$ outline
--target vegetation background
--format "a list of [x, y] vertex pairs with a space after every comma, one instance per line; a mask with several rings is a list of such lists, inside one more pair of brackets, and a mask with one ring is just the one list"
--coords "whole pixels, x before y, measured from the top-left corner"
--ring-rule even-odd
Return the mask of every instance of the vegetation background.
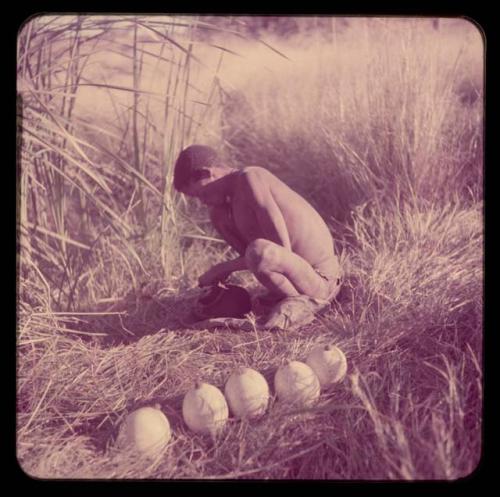
[[[481, 455], [483, 259], [483, 41], [479, 29], [465, 19], [393, 18], [42, 15], [26, 21], [18, 35], [18, 188], [17, 458], [29, 475], [44, 478], [174, 478], [457, 479], [473, 472]], [[266, 166], [302, 194], [317, 208], [330, 226], [348, 278], [337, 302], [311, 326], [290, 333], [209, 331], [187, 327], [186, 318], [200, 291], [195, 288], [198, 274], [231, 253], [212, 230], [203, 208], [172, 191], [172, 165], [181, 149], [194, 142], [216, 146], [229, 164]], [[332, 342], [346, 352], [349, 376], [313, 408], [297, 413], [273, 401], [265, 418], [251, 423], [231, 420], [217, 441], [190, 434], [180, 418], [181, 399], [198, 377], [221, 387], [237, 363], [261, 370], [271, 383], [275, 369], [287, 359], [303, 359], [314, 345]], [[158, 402], [171, 421], [174, 434], [170, 447], [155, 461], [138, 460], [113, 448], [113, 441], [122, 418], [134, 408]], [[252, 286], [256, 281], [242, 272], [234, 280]]]

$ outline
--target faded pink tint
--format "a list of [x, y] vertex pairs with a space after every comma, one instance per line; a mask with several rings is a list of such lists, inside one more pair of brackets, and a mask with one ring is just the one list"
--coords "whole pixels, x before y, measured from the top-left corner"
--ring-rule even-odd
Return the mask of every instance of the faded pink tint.
[[[463, 18], [288, 16], [152, 16], [138, 15], [37, 15], [19, 29], [17, 59], [19, 207], [17, 370], [17, 458], [23, 471], [36, 478], [216, 479], [453, 480], [472, 474], [482, 455], [483, 349], [483, 156], [484, 40], [479, 26]], [[322, 392], [317, 409], [292, 413], [288, 406], [275, 406], [251, 428], [230, 422], [220, 441], [224, 460], [214, 460], [208, 441], [193, 438], [180, 423], [179, 401], [199, 375], [221, 386], [233, 366], [246, 364], [271, 378], [281, 363], [304, 359], [312, 347], [332, 343], [347, 357], [347, 376], [330, 393]], [[173, 443], [156, 463], [144, 464], [114, 451], [114, 436], [123, 418], [137, 406], [157, 403], [172, 422]], [[217, 158], [184, 188], [173, 189], [176, 160], [183, 149], [201, 143], [215, 152]], [[194, 313], [200, 319], [227, 317], [233, 326], [209, 328], [184, 319]], [[265, 320], [257, 321], [255, 303], [259, 303]]]

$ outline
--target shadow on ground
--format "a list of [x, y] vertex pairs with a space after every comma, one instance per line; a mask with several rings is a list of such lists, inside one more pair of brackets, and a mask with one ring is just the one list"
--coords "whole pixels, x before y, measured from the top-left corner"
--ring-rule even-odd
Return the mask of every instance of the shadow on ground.
[[132, 293], [112, 305], [105, 308], [88, 310], [88, 314], [83, 314], [79, 320], [78, 329], [86, 333], [86, 337], [94, 335], [103, 346], [114, 346], [120, 344], [127, 344], [135, 342], [145, 336], [164, 331], [173, 331], [186, 330], [192, 321], [191, 314], [196, 301], [201, 294], [201, 289], [193, 289], [183, 292], [176, 293], [169, 291], [158, 291], [152, 292], [143, 290], [139, 293]]
[[[145, 336], [167, 331], [184, 331], [200, 329], [196, 324], [192, 314], [198, 299], [204, 294], [204, 290], [197, 288], [188, 289], [177, 292], [153, 285], [141, 288], [140, 292], [132, 292], [122, 299], [104, 308], [88, 310], [88, 314], [82, 314], [78, 320], [78, 324], [73, 323], [72, 327], [85, 333], [85, 337], [98, 340], [103, 347], [134, 343]], [[328, 315], [331, 309], [350, 301], [353, 297], [354, 282], [347, 278], [334, 302], [320, 312], [319, 315]]]

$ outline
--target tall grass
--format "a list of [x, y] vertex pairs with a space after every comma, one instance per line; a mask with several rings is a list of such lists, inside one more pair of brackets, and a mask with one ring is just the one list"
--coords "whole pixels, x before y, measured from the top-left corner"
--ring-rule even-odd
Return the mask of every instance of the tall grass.
[[[450, 200], [457, 194], [473, 202], [482, 198], [482, 41], [476, 28], [466, 21], [442, 22], [440, 31], [433, 30], [427, 20], [374, 19], [351, 19], [352, 28], [337, 38], [337, 43], [325, 45], [323, 41], [304, 47], [299, 45], [287, 52], [292, 64], [281, 63], [279, 71], [263, 70], [246, 75], [246, 82], [238, 92], [227, 92], [225, 109], [226, 127], [224, 135], [235, 160], [269, 167], [288, 179], [297, 189], [310, 195], [324, 212], [339, 220], [346, 220], [355, 206], [375, 197], [381, 197], [387, 202], [402, 199]], [[260, 53], [261, 63], [271, 67], [277, 63]]]
[[[22, 141], [20, 148], [21, 226], [26, 254], [36, 258], [35, 264], [43, 258], [43, 271], [54, 287], [59, 289], [57, 302], [72, 307], [76, 298], [75, 285], [95, 246], [101, 242], [103, 233], [112, 231], [121, 242], [117, 245], [127, 259], [139, 260], [131, 240], [144, 237], [152, 230], [160, 229], [161, 262], [164, 278], [170, 278], [179, 262], [179, 235], [175, 211], [179, 200], [170, 189], [172, 164], [181, 148], [192, 140], [213, 102], [213, 78], [205, 88], [197, 88], [190, 81], [190, 65], [202, 62], [195, 55], [191, 33], [197, 19], [189, 19], [183, 23], [172, 18], [162, 19], [118, 16], [101, 18], [96, 16], [41, 16], [29, 21], [19, 34], [18, 53], [18, 91], [22, 100], [19, 130]], [[96, 71], [103, 53], [131, 75], [115, 83], [108, 75]], [[211, 72], [216, 76], [216, 66]]]
[[[249, 40], [237, 31], [238, 21], [223, 28], [210, 18], [159, 16], [39, 16], [26, 23], [18, 35], [19, 225], [17, 456], [24, 471], [41, 478], [200, 478], [454, 479], [471, 473], [481, 456], [482, 359], [482, 62], [479, 34], [462, 21], [441, 22], [437, 32], [424, 20], [353, 19], [328, 37]], [[217, 146], [229, 162], [268, 166], [317, 206], [331, 227], [348, 276], [336, 303], [309, 326], [289, 333], [208, 331], [189, 328], [185, 321], [199, 292], [191, 288], [201, 271], [230, 251], [212, 233], [204, 212], [171, 190], [172, 165], [179, 150], [195, 141]], [[231, 420], [217, 441], [190, 434], [180, 418], [182, 396], [198, 377], [221, 387], [237, 363], [260, 369], [271, 383], [276, 368], [288, 358], [303, 359], [314, 346], [334, 341], [348, 356], [348, 377], [310, 410], [293, 412], [273, 400], [265, 418], [251, 424]], [[133, 408], [158, 402], [171, 421], [174, 442], [156, 461], [138, 460], [115, 450], [113, 443], [120, 421]], [[256, 282], [244, 275], [237, 278], [252, 286]], [[212, 33], [200, 38], [199, 29]]]

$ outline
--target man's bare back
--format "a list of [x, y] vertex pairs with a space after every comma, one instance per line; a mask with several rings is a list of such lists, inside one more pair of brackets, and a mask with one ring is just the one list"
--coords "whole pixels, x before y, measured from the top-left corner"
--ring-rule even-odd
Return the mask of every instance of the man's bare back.
[[[333, 277], [338, 269], [331, 234], [325, 222], [313, 207], [307, 201], [269, 171], [260, 167], [252, 166], [244, 168], [235, 174], [233, 192], [224, 206], [214, 210], [212, 217], [215, 227], [226, 224], [226, 230], [219, 231], [223, 237], [230, 233], [228, 242], [242, 255], [249, 243], [256, 239], [264, 238], [284, 246], [310, 263], [312, 267], [327, 277]], [[237, 247], [229, 242], [235, 238], [239, 241]], [[269, 226], [276, 223], [278, 227]]]

